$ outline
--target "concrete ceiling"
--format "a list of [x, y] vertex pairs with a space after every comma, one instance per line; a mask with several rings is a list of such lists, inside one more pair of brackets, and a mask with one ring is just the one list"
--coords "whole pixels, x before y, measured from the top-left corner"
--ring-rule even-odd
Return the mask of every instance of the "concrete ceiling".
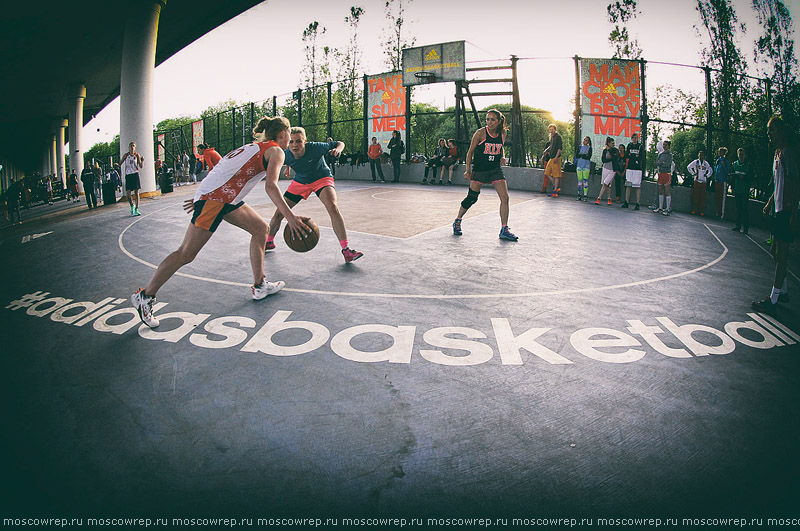
[[[0, 157], [10, 160], [18, 167], [30, 171], [40, 168], [43, 147], [54, 131], [54, 120], [68, 118], [70, 87], [83, 82], [87, 93], [84, 105], [84, 124], [119, 95], [124, 19], [126, 11], [131, 2], [149, 2], [153, 0], [85, 0], [81, 2], [16, 0], [0, 12], [0, 110]], [[214, 2], [191, 0], [167, 0], [161, 12], [157, 42], [156, 65], [162, 63], [177, 52], [213, 29], [257, 4], [261, 0], [222, 0]]]

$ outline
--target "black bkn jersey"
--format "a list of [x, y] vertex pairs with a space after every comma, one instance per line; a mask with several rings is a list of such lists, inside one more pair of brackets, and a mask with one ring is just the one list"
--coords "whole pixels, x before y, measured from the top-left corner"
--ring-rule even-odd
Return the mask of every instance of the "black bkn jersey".
[[502, 132], [498, 132], [497, 136], [491, 136], [487, 127], [485, 130], [486, 134], [485, 140], [479, 143], [475, 149], [473, 156], [473, 171], [490, 171], [500, 168], [501, 164], [501, 159], [503, 155], [503, 143]]

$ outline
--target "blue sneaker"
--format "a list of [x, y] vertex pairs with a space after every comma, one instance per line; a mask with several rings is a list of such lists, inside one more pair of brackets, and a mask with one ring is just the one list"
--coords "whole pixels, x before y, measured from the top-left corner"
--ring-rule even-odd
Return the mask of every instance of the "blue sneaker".
[[518, 237], [512, 233], [510, 231], [507, 226], [502, 228], [499, 235], [500, 239], [502, 239], [515, 242], [518, 241]]
[[456, 235], [462, 235], [461, 224], [462, 220], [460, 219], [456, 219], [453, 223], [453, 234]]

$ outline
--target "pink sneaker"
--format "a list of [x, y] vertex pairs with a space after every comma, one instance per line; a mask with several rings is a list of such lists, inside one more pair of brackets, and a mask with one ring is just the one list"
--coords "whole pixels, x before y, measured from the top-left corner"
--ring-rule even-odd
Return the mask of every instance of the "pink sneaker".
[[348, 247], [342, 250], [343, 255], [346, 263], [349, 263], [363, 256], [364, 253], [353, 250]]
[[265, 246], [265, 250], [274, 250], [276, 247], [274, 241], [267, 241]]

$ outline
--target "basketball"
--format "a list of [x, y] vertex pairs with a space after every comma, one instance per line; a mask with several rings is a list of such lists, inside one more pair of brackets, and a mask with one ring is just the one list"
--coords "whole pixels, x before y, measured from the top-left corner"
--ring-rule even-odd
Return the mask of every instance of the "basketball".
[[319, 229], [316, 223], [309, 217], [300, 217], [301, 220], [313, 230], [303, 238], [298, 239], [294, 239], [289, 225], [287, 224], [284, 230], [284, 239], [288, 247], [298, 252], [304, 252], [309, 251], [314, 248], [319, 240]]

